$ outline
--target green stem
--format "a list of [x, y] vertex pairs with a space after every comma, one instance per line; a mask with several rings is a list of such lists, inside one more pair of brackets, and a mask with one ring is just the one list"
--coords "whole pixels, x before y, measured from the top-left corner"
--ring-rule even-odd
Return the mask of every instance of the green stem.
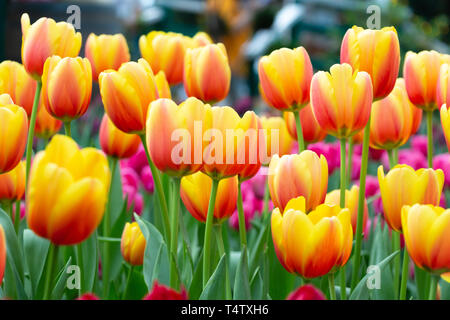
[[176, 263], [177, 255], [178, 236], [179, 226], [180, 187], [180, 178], [174, 177], [173, 179], [171, 209], [171, 239], [170, 241], [171, 245], [170, 250], [171, 254], [170, 265], [170, 284], [172, 288], [178, 290], [179, 283]]
[[141, 134], [140, 137], [145, 150], [150, 169], [153, 177], [155, 187], [159, 202], [160, 207], [162, 211], [163, 224], [164, 232], [166, 236], [166, 241], [169, 248], [171, 247], [170, 240], [170, 230], [169, 213], [166, 198], [164, 193], [159, 171], [154, 164], [151, 159], [146, 142], [145, 135]]
[[21, 202], [20, 199], [17, 199], [15, 205], [16, 205], [15, 210], [15, 211], [14, 225], [15, 229], [17, 235], [19, 232], [20, 223], [21, 219], [20, 212], [20, 206]]
[[300, 111], [298, 110], [293, 112], [296, 123], [297, 138], [298, 144], [299, 153], [301, 153], [304, 149], [305, 151], [305, 147], [303, 135], [301, 122], [300, 117]]
[[[215, 226], [215, 230], [216, 238], [220, 257], [226, 254], [223, 240], [222, 231], [222, 224], [219, 224]], [[229, 257], [225, 256], [225, 273], [226, 293], [225, 297], [227, 301], [232, 299], [231, 290], [231, 282], [229, 278], [229, 265], [228, 258]], [[242, 249], [242, 250], [246, 250], [246, 249], [245, 245]]]
[[28, 184], [32, 153], [33, 142], [36, 120], [37, 112], [42, 85], [42, 82], [38, 79], [35, 94], [29, 126], [27, 143], [26, 152], [26, 185]]
[[77, 263], [80, 269], [80, 281], [79, 296], [81, 296], [84, 292], [83, 283], [84, 285], [84, 265], [83, 258], [82, 245], [81, 243], [77, 245], [76, 244], [77, 256]]
[[[346, 139], [341, 139], [340, 142], [340, 180], [340, 207], [345, 209], [345, 201], [346, 183], [347, 179], [346, 178]], [[340, 282], [341, 300], [346, 300], [346, 280], [345, 265], [341, 269], [340, 278]]]
[[433, 110], [428, 110], [430, 111], [426, 111], [427, 131], [428, 144], [427, 153], [428, 167], [432, 169], [433, 163], [433, 134], [432, 130], [433, 130], [432, 124]]
[[212, 184], [207, 215], [205, 231], [204, 242], [203, 265], [203, 289], [205, 287], [210, 275], [211, 245], [212, 225], [214, 217], [214, 210], [219, 180], [213, 179]]
[[333, 273], [329, 273], [328, 277], [328, 281], [330, 296], [330, 300], [336, 300], [336, 295], [334, 281], [334, 275]]
[[246, 231], [245, 220], [245, 216], [243, 208], [243, 203], [241, 187], [241, 181], [239, 181], [238, 188], [238, 197], [237, 204], [238, 214], [239, 230], [241, 246], [241, 250], [245, 247], [247, 246]]
[[436, 300], [436, 294], [438, 281], [438, 277], [435, 275], [431, 275], [430, 280], [430, 288], [428, 298], [428, 300]]
[[[116, 174], [118, 159], [115, 157], [111, 157], [111, 176], [108, 195], [108, 202], [106, 206], [106, 210], [103, 219], [103, 232], [102, 237], [109, 237], [110, 235], [111, 222], [110, 221], [111, 215], [112, 189], [114, 182], [114, 178]], [[104, 299], [106, 299], [109, 293], [109, 282], [110, 260], [110, 245], [108, 242], [104, 242], [103, 245], [102, 268], [102, 273], [103, 295]]]
[[409, 276], [409, 256], [407, 251], [405, 247], [404, 252], [402, 270], [401, 284], [400, 291], [399, 299], [402, 300], [406, 300], [407, 283]]
[[9, 200], [4, 202], [3, 207], [4, 211], [8, 214], [11, 220], [12, 223], [14, 219], [13, 220], [12, 203], [13, 202], [10, 202]]
[[58, 246], [53, 244], [54, 243], [50, 243], [48, 255], [48, 260], [47, 264], [44, 291], [43, 299], [48, 301], [51, 297], [51, 291], [52, 283], [54, 279], [54, 271], [56, 268], [58, 252]]
[[364, 130], [364, 134], [362, 151], [362, 155], [360, 175], [359, 193], [358, 204], [358, 211], [356, 233], [355, 238], [356, 238], [355, 242], [354, 261], [352, 273], [352, 277], [351, 286], [352, 290], [355, 288], [358, 278], [360, 266], [361, 252], [363, 219], [365, 196], [365, 187], [368, 162], [369, 137], [370, 133], [370, 116], [369, 119]]
[[128, 273], [125, 287], [124, 291], [122, 295], [122, 300], [126, 300], [125, 299], [127, 295], [131, 278], [133, 272], [134, 266], [131, 265], [128, 271]]
[[350, 185], [352, 174], [352, 161], [354, 145], [351, 138], [350, 140], [349, 138], [348, 160], [346, 161], [348, 162], [347, 167], [346, 182], [349, 187]]
[[69, 137], [71, 137], [71, 122], [69, 121], [65, 122], [64, 123], [65, 135]]
[[[397, 295], [399, 291], [400, 271], [400, 265], [401, 263], [400, 256], [398, 255], [394, 257], [394, 263], [393, 261], [394, 267], [394, 274], [393, 278], [394, 286], [395, 297], [397, 300]], [[392, 252], [396, 252], [396, 251], [400, 250], [400, 233], [395, 231], [392, 231], [393, 243], [393, 248]]]
[[264, 185], [264, 190], [263, 207], [263, 217], [265, 217], [270, 213], [268, 212], [269, 196], [270, 196], [269, 191], [268, 183], [266, 180], [266, 183]]
[[396, 164], [396, 161], [394, 149], [390, 149], [392, 150], [387, 150], [388, 154], [389, 162], [389, 166], [390, 168], [388, 169], [392, 170]]

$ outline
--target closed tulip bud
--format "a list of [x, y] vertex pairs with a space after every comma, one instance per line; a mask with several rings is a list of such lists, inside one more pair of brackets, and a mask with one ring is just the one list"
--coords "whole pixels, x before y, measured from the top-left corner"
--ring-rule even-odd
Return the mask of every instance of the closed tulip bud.
[[164, 285], [161, 284], [160, 285], [156, 279], [153, 285], [152, 291], [147, 294], [142, 300], [188, 300], [188, 296], [186, 291], [184, 287], [181, 288], [180, 292], [174, 290]]
[[194, 39], [193, 40], [197, 46], [205, 46], [213, 43], [213, 41], [209, 35], [205, 32], [197, 32], [192, 39]]
[[85, 45], [85, 57], [89, 60], [92, 67], [92, 72], [93, 80], [97, 81], [100, 73], [109, 69], [117, 70], [123, 63], [130, 61], [130, 55], [128, 45], [125, 37], [121, 34], [108, 35], [104, 34], [98, 35], [98, 36], [93, 33], [89, 34], [89, 35]]
[[[358, 213], [358, 206], [359, 186], [354, 185], [350, 190], [345, 190], [345, 208], [348, 208], [350, 212], [353, 234], [356, 234], [356, 230]], [[332, 191], [327, 194], [324, 203], [331, 205], [339, 205], [340, 201], [340, 190], [338, 189]], [[364, 199], [363, 225], [362, 230], [365, 230], [367, 222], [368, 216], [368, 208], [366, 199]]]
[[4, 231], [2, 225], [0, 225], [0, 287], [2, 284], [3, 279], [6, 263], [6, 255], [7, 251], [6, 246], [6, 240]]
[[274, 207], [278, 207], [283, 211], [290, 200], [301, 196], [305, 198], [306, 208], [307, 212], [313, 209], [324, 201], [327, 193], [328, 177], [328, 168], [327, 161], [323, 155], [318, 156], [314, 151], [306, 150], [299, 154], [285, 155], [280, 158], [276, 155], [273, 156], [269, 166], [269, 170], [268, 183], [271, 197]]
[[385, 177], [383, 166], [379, 166], [378, 171], [378, 178], [383, 206], [384, 215], [385, 219], [391, 228], [396, 231], [402, 231], [401, 210], [404, 205], [412, 205], [417, 203], [424, 204], [439, 205], [444, 182], [444, 175], [442, 170], [424, 169], [423, 168], [416, 171], [408, 165], [397, 165], [391, 169]]
[[123, 64], [117, 71], [113, 70], [109, 70], [102, 72], [99, 76], [99, 81], [100, 91], [105, 110], [111, 120], [117, 128], [124, 132], [142, 134], [145, 132], [145, 128], [147, 112], [150, 102], [156, 99], [158, 95], [153, 72], [149, 64], [142, 58], [137, 62], [128, 62]]
[[23, 65], [14, 61], [4, 61], [0, 63], [0, 93], [8, 93], [14, 102], [16, 104], [24, 108], [30, 118], [34, 99], [34, 97], [37, 84], [35, 80], [27, 73]]
[[[41, 99], [40, 101], [36, 117], [35, 134], [39, 138], [47, 140], [48, 139], [59, 131], [63, 124], [61, 120], [57, 119], [49, 114], [45, 106], [41, 104]], [[42, 91], [41, 96], [42, 98]]]
[[[183, 177], [181, 180], [180, 195], [185, 206], [192, 216], [199, 221], [205, 223], [206, 221], [210, 196], [212, 185], [212, 179], [200, 171], [191, 175]], [[214, 219], [217, 223], [221, 223], [225, 219], [229, 218], [233, 213], [236, 208], [238, 193], [238, 179], [236, 175], [232, 177], [223, 179], [219, 181], [214, 210]]]
[[179, 177], [196, 172], [202, 168], [202, 157], [206, 142], [203, 141], [203, 133], [210, 127], [212, 119], [211, 107], [193, 97], [186, 100], [178, 106], [176, 103], [169, 99], [159, 99], [152, 102], [149, 109], [147, 120], [146, 139], [151, 159], [158, 169], [170, 175]]
[[183, 78], [185, 91], [188, 96], [192, 96], [207, 102], [217, 102], [223, 100], [228, 95], [231, 77], [231, 71], [229, 66], [227, 53], [224, 45], [220, 43], [218, 44], [210, 44], [200, 47], [187, 50], [184, 59], [184, 74]]
[[330, 73], [322, 71], [316, 73], [313, 77], [311, 84], [311, 102], [314, 115], [317, 121], [322, 128], [330, 134], [340, 139], [349, 137], [361, 130], [366, 126], [370, 116], [372, 101], [372, 88], [371, 79], [368, 73], [364, 72], [353, 72], [351, 66], [347, 64], [335, 64], [330, 69]]
[[92, 73], [90, 63], [88, 59], [79, 57], [73, 58], [69, 57], [61, 58], [58, 56], [53, 56], [45, 62], [42, 78], [42, 101], [50, 115], [63, 121], [70, 121], [76, 119], [85, 114], [90, 103], [92, 87]]
[[121, 239], [121, 249], [122, 255], [125, 261], [134, 266], [139, 266], [143, 264], [146, 242], [145, 238], [137, 222], [127, 223], [124, 228]]
[[437, 84], [436, 91], [436, 97], [437, 107], [440, 108], [443, 104], [450, 105], [450, 79], [449, 75], [450, 71], [450, 62], [441, 65]]
[[22, 160], [15, 168], [10, 171], [6, 173], [0, 174], [0, 203], [10, 203], [14, 201], [22, 199], [25, 189], [25, 164]]
[[416, 119], [415, 114], [416, 110], [422, 111], [414, 106], [409, 99], [405, 87], [403, 79], [399, 78], [396, 83], [396, 85], [390, 94], [385, 98], [373, 103], [371, 113], [370, 138], [370, 147], [377, 149], [385, 149], [390, 150], [401, 146], [406, 143], [413, 132]]
[[11, 97], [8, 93], [3, 93], [5, 94], [0, 94], [0, 106], [8, 105], [10, 104], [14, 104], [14, 103]]
[[[321, 128], [314, 116], [312, 109], [311, 104], [308, 104], [307, 106], [300, 110], [299, 114], [302, 128], [303, 138], [305, 142], [309, 144], [318, 142], [322, 140], [326, 137], [327, 133], [324, 129]], [[297, 134], [295, 117], [292, 112], [284, 112], [284, 118], [286, 122], [288, 130], [292, 138], [294, 138], [297, 142]]]
[[102, 117], [99, 134], [100, 145], [103, 151], [108, 155], [119, 159], [128, 158], [134, 155], [137, 151], [141, 142], [140, 137], [134, 134], [128, 134], [116, 128], [106, 114]]
[[346, 264], [352, 249], [353, 236], [349, 210], [332, 205], [321, 204], [307, 215], [305, 209], [305, 201], [303, 197], [290, 199], [283, 212], [278, 208], [273, 209], [271, 220], [272, 236], [276, 254], [283, 267], [289, 272], [298, 274], [305, 278], [313, 278], [325, 275]]
[[163, 98], [172, 99], [171, 95], [170, 86], [167, 81], [164, 71], [159, 71], [155, 77], [155, 81], [159, 98]]
[[36, 234], [49, 240], [55, 245], [73, 245], [81, 242], [88, 238], [101, 222], [105, 207], [110, 180], [110, 172], [107, 159], [103, 152], [93, 148], [79, 149], [76, 143], [71, 138], [61, 135], [55, 135], [44, 150], [37, 153], [33, 161], [27, 188], [26, 204], [28, 225]]
[[266, 101], [274, 108], [285, 111], [292, 111], [301, 109], [310, 101], [310, 85], [313, 74], [312, 65], [307, 51], [302, 46], [295, 49], [282, 48], [274, 51], [269, 55], [261, 58], [258, 65], [258, 72], [262, 90]]
[[448, 235], [450, 231], [450, 209], [445, 209], [431, 205], [426, 205], [416, 204], [412, 206], [403, 206], [401, 215], [402, 228], [407, 250], [409, 255], [417, 266], [428, 271], [438, 275], [450, 271], [450, 255], [449, 257], [450, 238]]
[[82, 295], [77, 298], [76, 300], [100, 300], [99, 297], [92, 293], [86, 293]]
[[442, 61], [441, 54], [433, 50], [431, 51], [423, 51], [416, 53], [410, 51], [406, 53], [403, 72], [406, 88], [409, 98], [413, 104], [422, 109], [427, 110], [433, 110], [439, 107], [436, 103], [437, 84]]
[[170, 85], [173, 85], [182, 82], [183, 78], [184, 57], [187, 49], [196, 46], [192, 39], [179, 33], [156, 31], [152, 31], [146, 35], [142, 35], [139, 40], [139, 47], [142, 57], [151, 65], [151, 69], [156, 73], [162, 70], [165, 74]]
[[276, 154], [282, 156], [286, 154], [290, 154], [292, 149], [295, 142], [291, 136], [288, 130], [285, 120], [281, 117], [261, 117], [260, 119], [263, 128], [265, 132], [266, 144], [266, 154], [269, 158]]
[[[1, 148], [0, 159], [0, 174], [10, 171], [17, 166], [21, 159], [25, 150], [28, 131], [28, 116], [23, 108], [13, 104], [10, 104], [12, 99], [8, 99], [8, 95], [2, 95], [0, 100], [0, 144]], [[4, 101], [7, 104], [3, 104]]]
[[285, 300], [326, 300], [326, 298], [324, 294], [317, 288], [313, 285], [311, 284], [307, 284], [301, 286], [297, 289], [289, 294], [288, 298]]
[[447, 109], [447, 105], [445, 104], [440, 108], [441, 123], [444, 135], [448, 149], [449, 151], [450, 149], [450, 114], [448, 110]]
[[60, 22], [56, 23], [53, 19], [44, 17], [39, 19], [30, 26], [30, 20], [28, 14], [24, 13], [21, 18], [22, 36], [22, 47], [21, 51], [22, 57], [22, 62], [27, 72], [35, 79], [40, 79], [44, 69], [44, 64], [48, 58], [54, 55], [62, 57], [76, 57], [80, 51], [82, 39], [81, 33], [76, 32], [72, 24], [64, 22]]
[[347, 30], [342, 42], [340, 56], [341, 63], [347, 63], [351, 65], [354, 70], [367, 72], [370, 76], [372, 81], [373, 95], [373, 99], [376, 100], [387, 97], [394, 87], [398, 75], [400, 62], [400, 48], [397, 33], [394, 27], [385, 27], [379, 30], [368, 29], [364, 29], [360, 27], [355, 26]]

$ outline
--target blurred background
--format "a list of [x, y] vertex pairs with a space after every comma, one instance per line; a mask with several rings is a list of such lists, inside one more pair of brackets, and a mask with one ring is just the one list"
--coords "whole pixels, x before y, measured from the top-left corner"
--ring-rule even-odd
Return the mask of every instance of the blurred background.
[[[339, 62], [340, 42], [347, 28], [356, 25], [367, 27], [367, 20], [373, 13], [367, 13], [367, 8], [371, 5], [377, 5], [380, 9], [381, 27], [393, 25], [398, 30], [403, 59], [407, 50], [419, 51], [426, 49], [434, 49], [444, 53], [449, 53], [450, 33], [449, 34], [450, 1], [446, 0], [424, 1], [420, 0], [391, 1], [387, 0], [290, 0], [120, 0], [54, 1], [28, 1], [0, 0], [0, 60], [8, 59], [20, 61], [21, 34], [20, 17], [22, 13], [28, 12], [32, 22], [43, 16], [51, 17], [58, 21], [66, 21], [73, 12], [67, 12], [68, 7], [74, 4], [79, 6], [81, 15], [79, 31], [83, 34], [83, 43], [90, 33], [123, 33], [127, 38], [133, 60], [140, 58], [138, 43], [139, 36], [153, 30], [174, 31], [190, 36], [201, 30], [209, 33], [215, 42], [223, 42], [227, 49], [233, 74], [230, 95], [222, 104], [232, 105], [240, 114], [250, 108], [268, 110], [259, 96], [257, 70], [257, 62], [260, 56], [264, 55], [277, 48], [304, 46], [309, 53], [315, 70], [327, 69], [333, 64]], [[177, 100], [183, 99], [184, 91], [182, 85], [175, 89], [174, 95]], [[93, 103], [99, 102], [98, 93], [94, 90]], [[79, 54], [84, 56], [84, 47]]]

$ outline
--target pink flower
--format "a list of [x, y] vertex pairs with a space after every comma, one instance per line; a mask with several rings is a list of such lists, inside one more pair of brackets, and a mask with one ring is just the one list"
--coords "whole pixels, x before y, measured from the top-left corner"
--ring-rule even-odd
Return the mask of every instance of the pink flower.
[[371, 175], [367, 175], [366, 177], [365, 194], [366, 198], [369, 198], [373, 196], [378, 193], [379, 193], [379, 187], [378, 178], [375, 176]]
[[178, 292], [164, 285], [159, 284], [156, 280], [153, 285], [152, 291], [145, 296], [142, 300], [188, 300], [187, 292], [183, 287], [180, 292]]
[[123, 185], [123, 190], [124, 198], [127, 197], [127, 209], [130, 210], [133, 206], [133, 211], [137, 213], [139, 216], [142, 212], [143, 206], [143, 198], [141, 194], [136, 191], [138, 191], [134, 186], [130, 185]]
[[289, 294], [289, 295], [286, 300], [326, 300], [325, 295], [318, 289], [312, 285], [311, 284], [307, 284], [302, 286], [301, 286], [297, 289]]
[[[417, 150], [413, 149], [402, 149], [398, 151], [398, 163], [401, 164], [406, 164], [412, 167], [412, 168], [416, 170], [418, 169], [427, 167], [427, 162], [426, 158], [423, 154], [423, 153]], [[387, 153], [383, 155], [382, 160], [383, 165], [387, 168], [389, 168], [389, 161]]]
[[427, 142], [427, 136], [423, 135], [413, 135], [415, 136], [411, 137], [411, 148], [422, 153], [426, 158], [427, 155], [427, 149], [428, 151]]
[[350, 177], [352, 181], [355, 180], [359, 180], [361, 168], [361, 156], [354, 154], [352, 158], [352, 160], [351, 177]]
[[308, 150], [314, 151], [317, 155], [323, 155], [327, 160], [328, 165], [328, 169], [330, 176], [336, 168], [339, 168], [340, 162], [340, 149], [339, 142], [335, 143], [327, 143], [322, 141], [308, 145]]
[[131, 157], [127, 159], [121, 161], [121, 167], [123, 163], [123, 165], [133, 168], [136, 172], [139, 175], [144, 167], [148, 166], [148, 162], [145, 151], [144, 146], [143, 148], [142, 143], [139, 147], [138, 151]]
[[154, 183], [150, 167], [148, 166], [147, 166], [142, 169], [140, 177], [141, 182], [145, 190], [149, 193], [153, 193], [154, 191]]
[[445, 154], [440, 154], [433, 157], [433, 168], [436, 169], [440, 169], [444, 172], [445, 182], [445, 186], [449, 187], [450, 185], [450, 154], [448, 153], [443, 153]]
[[86, 293], [82, 295], [77, 298], [76, 300], [100, 300], [95, 294], [91, 293]]
[[122, 183], [124, 185], [129, 185], [133, 187], [137, 190], [138, 190], [139, 184], [139, 177], [136, 172], [135, 170], [130, 167], [125, 167], [121, 169], [121, 173]]

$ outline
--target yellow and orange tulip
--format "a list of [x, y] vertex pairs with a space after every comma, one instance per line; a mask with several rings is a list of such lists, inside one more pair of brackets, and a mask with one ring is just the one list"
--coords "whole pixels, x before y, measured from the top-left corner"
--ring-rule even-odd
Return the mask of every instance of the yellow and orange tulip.
[[416, 128], [412, 127], [417, 125], [415, 113], [417, 112], [422, 113], [422, 110], [415, 107], [409, 99], [405, 87], [404, 80], [399, 77], [392, 92], [385, 98], [373, 103], [371, 113], [370, 138], [369, 142], [371, 147], [377, 149], [385, 149], [390, 150], [401, 146], [406, 143]]
[[338, 206], [333, 205], [321, 204], [308, 214], [305, 210], [305, 200], [302, 196], [289, 201], [283, 212], [278, 208], [273, 209], [271, 220], [273, 242], [278, 259], [287, 271], [298, 274], [305, 278], [313, 278], [325, 275], [336, 270], [346, 264], [351, 253], [353, 236], [349, 209], [342, 209]]
[[447, 108], [447, 104], [443, 104], [440, 109], [441, 123], [444, 135], [449, 152], [450, 150], [450, 114]]
[[4, 231], [2, 225], [0, 225], [0, 287], [2, 284], [3, 279], [6, 263], [7, 252], [6, 243], [6, 239]]
[[[282, 156], [286, 154], [290, 154], [293, 147], [295, 143], [295, 140], [291, 136], [285, 121], [282, 117], [266, 117], [262, 116], [264, 117], [260, 117], [261, 123], [265, 133], [266, 149], [266, 155], [269, 159], [275, 154]], [[269, 163], [263, 163], [267, 165]]]
[[42, 78], [42, 102], [51, 116], [64, 121], [70, 121], [78, 118], [86, 112], [90, 102], [92, 89], [92, 72], [90, 63], [88, 59], [78, 57], [74, 58], [68, 57], [62, 58], [58, 56], [53, 56], [45, 62]]
[[125, 261], [134, 266], [139, 266], [143, 264], [146, 242], [145, 238], [137, 222], [128, 223], [127, 221], [124, 228], [121, 239], [121, 252], [123, 257]]
[[227, 52], [223, 43], [217, 44], [210, 44], [200, 47], [187, 50], [184, 59], [184, 73], [183, 80], [186, 93], [189, 97], [193, 96], [203, 101], [212, 103], [223, 100], [228, 94], [230, 86], [231, 72], [228, 62]]
[[121, 34], [108, 35], [106, 34], [96, 35], [92, 32], [88, 37], [85, 46], [85, 57], [91, 62], [93, 80], [97, 81], [100, 73], [109, 69], [117, 70], [123, 63], [130, 61], [130, 55], [128, 45], [125, 37]]
[[315, 74], [311, 82], [311, 103], [314, 116], [321, 127], [330, 134], [340, 139], [350, 137], [365, 127], [369, 119], [372, 102], [372, 87], [370, 75], [364, 71], [360, 72], [353, 72], [352, 67], [348, 64], [336, 64], [331, 67], [329, 72], [320, 71]]
[[150, 103], [158, 97], [154, 74], [149, 64], [143, 59], [139, 59], [138, 62], [128, 62], [123, 64], [117, 71], [113, 70], [108, 70], [101, 73], [99, 77], [99, 81], [100, 91], [105, 110], [111, 120], [117, 128], [126, 133], [132, 133], [143, 134], [145, 130], [147, 111]]
[[5, 202], [11, 203], [11, 202], [22, 199], [25, 191], [25, 162], [21, 161], [15, 168], [6, 173], [0, 174], [0, 203]]
[[[61, 120], [57, 119], [49, 114], [45, 106], [42, 105], [40, 100], [36, 117], [35, 134], [38, 137], [44, 139], [48, 139], [59, 131], [63, 124]], [[42, 91], [41, 96], [42, 98]]]
[[450, 71], [450, 61], [447, 63], [445, 63], [441, 65], [437, 84], [436, 91], [436, 99], [437, 107], [440, 108], [443, 104], [450, 105], [450, 75], [449, 77]]
[[350, 29], [348, 29], [342, 41], [340, 55], [340, 59], [341, 63], [349, 63], [355, 71], [366, 71], [370, 76], [372, 81], [373, 95], [373, 99], [376, 100], [387, 97], [394, 87], [398, 75], [400, 62], [400, 48], [397, 33], [394, 27], [385, 27], [379, 30], [368, 29], [364, 29], [360, 27], [354, 26]]
[[[199, 221], [205, 223], [206, 221], [212, 185], [212, 179], [202, 172], [198, 172], [191, 175], [183, 177], [181, 180], [180, 193], [181, 198], [185, 206], [192, 216]], [[216, 223], [219, 223], [232, 215], [236, 208], [238, 193], [238, 179], [236, 175], [219, 181], [214, 210], [214, 219]]]
[[106, 204], [110, 180], [110, 172], [107, 159], [104, 153], [94, 148], [88, 148], [80, 149], [71, 138], [61, 135], [55, 135], [45, 149], [37, 153], [33, 162], [27, 188], [26, 204], [28, 225], [36, 234], [49, 240], [55, 245], [73, 245], [81, 242], [88, 238], [101, 222]]
[[[308, 144], [318, 142], [322, 140], [326, 137], [327, 133], [325, 130], [321, 128], [314, 116], [312, 109], [311, 104], [309, 104], [298, 112], [299, 113], [304, 141]], [[288, 130], [292, 138], [297, 139], [297, 135], [295, 115], [291, 112], [284, 112], [284, 118], [286, 122]]]
[[99, 137], [100, 145], [103, 151], [108, 155], [119, 159], [128, 158], [135, 154], [137, 151], [141, 142], [139, 135], [125, 133], [116, 128], [112, 122], [108, 117], [106, 113], [102, 119], [100, 126]]
[[27, 143], [28, 127], [28, 116], [23, 108], [13, 104], [11, 98], [6, 94], [0, 96], [0, 151], [1, 149], [0, 158], [0, 174], [10, 171], [18, 165], [23, 155]]
[[328, 183], [328, 168], [327, 161], [323, 155], [318, 156], [314, 151], [306, 150], [298, 154], [285, 155], [280, 158], [276, 155], [273, 156], [269, 166], [269, 171], [268, 182], [270, 194], [274, 207], [277, 207], [284, 211], [286, 206], [291, 199], [301, 196], [305, 198], [307, 212], [312, 210], [324, 201], [326, 196]]
[[[356, 230], [358, 213], [358, 206], [359, 186], [354, 185], [350, 190], [345, 190], [345, 208], [348, 208], [350, 212], [353, 234], [356, 234]], [[328, 193], [324, 201], [325, 204], [334, 205], [339, 205], [340, 201], [340, 190], [336, 189]], [[367, 222], [368, 216], [368, 208], [366, 199], [364, 199], [364, 204], [363, 221], [362, 230], [365, 230]]]
[[14, 61], [4, 61], [0, 63], [0, 93], [8, 93], [14, 102], [16, 104], [24, 108], [30, 118], [34, 99], [34, 97], [37, 84], [35, 80], [27, 73], [23, 65]]
[[197, 32], [192, 39], [195, 42], [196, 46], [205, 46], [213, 43], [213, 41], [209, 35], [205, 32]]
[[163, 98], [172, 99], [171, 95], [170, 86], [166, 78], [164, 71], [160, 70], [155, 76], [155, 80], [158, 94], [158, 98]]
[[312, 65], [307, 51], [302, 46], [295, 49], [282, 48], [274, 51], [269, 55], [261, 58], [258, 65], [258, 72], [262, 91], [266, 101], [274, 108], [284, 111], [292, 111], [301, 109], [310, 101], [310, 85], [313, 74]]
[[44, 64], [47, 59], [54, 55], [62, 57], [76, 57], [80, 51], [82, 40], [81, 33], [76, 32], [72, 24], [65, 22], [60, 22], [56, 23], [53, 19], [43, 17], [30, 25], [30, 20], [28, 14], [24, 13], [21, 18], [22, 36], [22, 46], [21, 50], [22, 58], [22, 62], [27, 72], [35, 79], [40, 79], [44, 69]]
[[402, 231], [401, 210], [404, 205], [425, 204], [438, 205], [439, 203], [444, 182], [444, 172], [440, 169], [436, 170], [430, 169], [420, 169], [416, 171], [408, 165], [397, 165], [385, 176], [382, 165], [378, 169], [378, 178], [383, 206], [384, 216], [389, 226], [396, 231]]

